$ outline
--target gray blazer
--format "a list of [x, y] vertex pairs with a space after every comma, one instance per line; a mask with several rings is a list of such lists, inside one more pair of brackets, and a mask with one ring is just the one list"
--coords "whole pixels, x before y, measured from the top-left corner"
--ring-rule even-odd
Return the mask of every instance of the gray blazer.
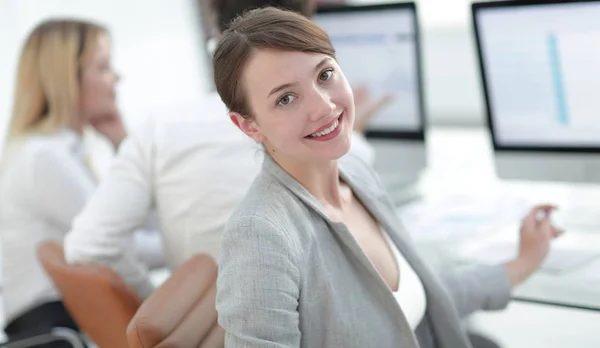
[[452, 348], [471, 347], [460, 325], [460, 317], [479, 309], [499, 309], [507, 306], [511, 286], [503, 266], [477, 268], [467, 273], [448, 275], [441, 280], [433, 274], [417, 254], [408, 235], [403, 229], [393, 206], [373, 171], [358, 158], [347, 156], [340, 162], [340, 175], [374, 217], [378, 220], [421, 279], [426, 293], [427, 307], [425, 318], [416, 333], [411, 330], [394, 296], [363, 252], [344, 224], [331, 221], [315, 198], [269, 156], [265, 156], [263, 169], [229, 222], [224, 233], [218, 282], [217, 305], [219, 323], [226, 331], [226, 347], [338, 347], [342, 348], [427, 347]]

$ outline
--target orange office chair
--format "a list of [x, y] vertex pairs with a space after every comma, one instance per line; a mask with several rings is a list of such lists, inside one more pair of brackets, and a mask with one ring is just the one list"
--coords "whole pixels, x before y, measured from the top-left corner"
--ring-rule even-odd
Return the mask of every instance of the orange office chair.
[[100, 348], [129, 348], [126, 335], [127, 326], [142, 302], [136, 292], [128, 286], [118, 274], [106, 267], [95, 265], [68, 265], [65, 261], [62, 246], [56, 242], [48, 241], [40, 244], [37, 249], [37, 255], [46, 272], [53, 281], [60, 293], [65, 306], [81, 330], [87, 334]]
[[143, 303], [130, 323], [127, 332], [128, 340], [131, 348], [165, 348], [169, 347], [184, 348], [219, 348], [224, 346], [224, 330], [218, 325], [215, 305], [217, 266], [213, 259], [206, 255], [199, 254], [192, 257], [174, 272], [169, 279], [148, 298]]

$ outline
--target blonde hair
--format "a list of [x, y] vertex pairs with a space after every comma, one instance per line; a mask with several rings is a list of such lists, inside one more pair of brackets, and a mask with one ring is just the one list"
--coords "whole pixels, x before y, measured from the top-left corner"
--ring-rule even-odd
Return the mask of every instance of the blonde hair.
[[81, 62], [86, 60], [94, 49], [98, 36], [108, 31], [103, 26], [85, 21], [66, 19], [52, 19], [39, 24], [29, 35], [21, 53], [17, 74], [12, 115], [8, 132], [7, 140], [10, 141], [16, 137], [35, 131], [46, 133], [55, 132], [62, 128], [73, 124], [77, 120], [79, 108], [79, 74]]

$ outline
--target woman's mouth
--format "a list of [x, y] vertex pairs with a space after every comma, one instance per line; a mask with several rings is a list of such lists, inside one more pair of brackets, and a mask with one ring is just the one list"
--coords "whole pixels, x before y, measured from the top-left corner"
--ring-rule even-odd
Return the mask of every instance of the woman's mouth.
[[329, 125], [327, 127], [305, 137], [306, 138], [311, 140], [324, 141], [330, 140], [336, 137], [340, 133], [341, 129], [340, 125], [344, 115], [343, 113]]

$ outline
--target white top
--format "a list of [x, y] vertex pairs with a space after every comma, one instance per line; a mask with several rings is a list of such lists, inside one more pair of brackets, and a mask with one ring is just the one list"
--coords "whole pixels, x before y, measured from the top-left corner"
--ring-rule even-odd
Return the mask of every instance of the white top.
[[389, 237], [388, 233], [382, 231], [386, 238], [387, 242], [393, 253], [398, 266], [399, 276], [399, 281], [397, 286], [397, 290], [393, 294], [401, 308], [413, 332], [420, 323], [425, 315], [427, 303], [424, 288], [418, 276]]
[[[232, 212], [244, 196], [261, 168], [263, 149], [232, 124], [227, 115], [227, 111], [219, 96], [215, 93], [198, 102], [169, 109], [149, 119], [145, 126], [136, 133], [132, 133], [123, 143], [110, 171], [105, 176], [99, 188], [81, 214], [75, 219], [72, 230], [65, 239], [65, 251], [68, 262], [101, 262], [113, 268], [145, 298], [153, 289], [147, 272], [130, 258], [121, 259], [127, 251], [123, 242], [140, 223], [142, 218], [152, 206], [156, 206], [163, 236], [168, 267], [174, 269], [196, 253], [206, 253], [218, 260], [223, 229]], [[367, 160], [372, 161], [372, 149], [362, 140], [355, 136], [353, 149]]]
[[[2, 247], [4, 318], [8, 322], [25, 311], [45, 302], [58, 300], [60, 298], [51, 281], [46, 275], [36, 256], [36, 247], [38, 243], [48, 240], [61, 241], [70, 228], [72, 220], [84, 205], [96, 186], [95, 178], [86, 163], [81, 138], [72, 130], [64, 130], [58, 133], [50, 135], [31, 135], [10, 144], [1, 165], [0, 190], [0, 243]], [[159, 233], [136, 234], [136, 241], [149, 240], [152, 245], [159, 246]], [[152, 248], [145, 244], [141, 250], [148, 250]], [[135, 257], [140, 257], [135, 253], [140, 249], [133, 248]], [[126, 244], [131, 247], [131, 239]]]

